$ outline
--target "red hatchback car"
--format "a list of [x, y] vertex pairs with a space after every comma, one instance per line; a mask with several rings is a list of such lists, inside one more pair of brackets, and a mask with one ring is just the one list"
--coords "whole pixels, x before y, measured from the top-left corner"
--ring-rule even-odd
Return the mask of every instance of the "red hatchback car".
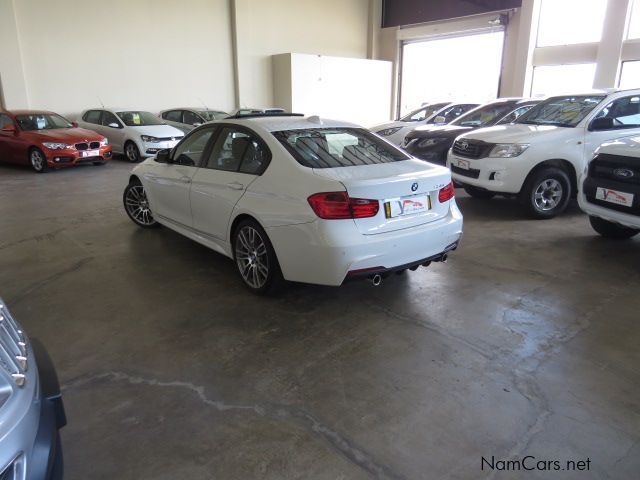
[[67, 167], [85, 163], [91, 163], [95, 165], [102, 165], [112, 157], [112, 149], [108, 144], [108, 140], [94, 131], [78, 128], [76, 123], [71, 123], [61, 116], [52, 112], [24, 110], [22, 111], [0, 112], [0, 161], [9, 163], [30, 165], [35, 171], [40, 173], [45, 171], [49, 168]]

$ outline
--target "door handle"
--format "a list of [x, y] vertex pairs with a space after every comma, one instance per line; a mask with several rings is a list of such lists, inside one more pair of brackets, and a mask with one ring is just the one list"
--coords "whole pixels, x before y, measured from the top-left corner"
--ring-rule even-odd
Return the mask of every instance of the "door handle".
[[191, 183], [191, 178], [187, 176], [183, 176], [179, 179], [180, 181], [181, 182], [187, 184]]
[[238, 182], [232, 182], [227, 184], [227, 187], [231, 189], [238, 190], [242, 190], [244, 189], [244, 185]]

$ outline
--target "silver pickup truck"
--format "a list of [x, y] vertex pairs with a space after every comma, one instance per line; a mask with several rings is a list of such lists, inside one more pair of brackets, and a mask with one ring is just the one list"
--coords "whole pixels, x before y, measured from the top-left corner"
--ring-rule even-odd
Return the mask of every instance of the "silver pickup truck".
[[66, 418], [57, 377], [54, 367], [44, 347], [35, 339], [28, 339], [20, 326], [13, 318], [4, 302], [0, 299], [0, 480], [60, 480], [63, 474], [63, 462], [59, 431], [66, 423]]

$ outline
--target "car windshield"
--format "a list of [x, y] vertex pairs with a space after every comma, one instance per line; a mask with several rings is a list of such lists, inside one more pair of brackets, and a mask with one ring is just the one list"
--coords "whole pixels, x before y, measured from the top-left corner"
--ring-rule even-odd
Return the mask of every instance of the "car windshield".
[[440, 103], [436, 104], [431, 104], [421, 108], [413, 111], [407, 115], [399, 119], [399, 121], [410, 122], [414, 122], [423, 121], [430, 117], [438, 111], [445, 107], [449, 103]]
[[16, 118], [18, 124], [22, 130], [26, 131], [49, 130], [54, 129], [73, 128], [72, 124], [62, 117], [56, 114], [30, 114], [26, 115], [17, 115]]
[[490, 104], [478, 107], [462, 115], [451, 123], [451, 125], [463, 126], [480, 127], [493, 124], [496, 120], [501, 118], [513, 109], [514, 104], [510, 102], [511, 103], [498, 103]]
[[550, 125], [564, 127], [574, 127], [600, 103], [606, 97], [593, 95], [595, 96], [569, 96], [552, 98], [545, 101], [532, 108], [518, 119], [514, 122], [520, 124], [539, 125]]
[[317, 129], [302, 129], [273, 132], [273, 134], [301, 165], [311, 168], [331, 168], [364, 165], [387, 163], [411, 159], [408, 155], [365, 129], [357, 128], [319, 128]]
[[208, 110], [204, 110], [202, 111], [198, 111], [197, 114], [204, 118], [205, 121], [212, 121], [224, 118], [228, 116], [227, 112], [217, 111]]
[[530, 104], [522, 105], [512, 110], [506, 115], [497, 122], [495, 122], [495, 125], [501, 125], [506, 124], [513, 123], [521, 116], [532, 108], [536, 103], [532, 103]]
[[116, 112], [118, 116], [123, 122], [127, 126], [134, 127], [154, 125], [161, 125], [164, 123], [150, 112], [138, 111], [122, 111], [120, 112]]

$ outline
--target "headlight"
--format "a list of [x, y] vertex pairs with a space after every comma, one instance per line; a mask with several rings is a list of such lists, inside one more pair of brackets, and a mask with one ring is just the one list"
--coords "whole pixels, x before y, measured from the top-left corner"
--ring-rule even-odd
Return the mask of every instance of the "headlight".
[[43, 146], [44, 146], [49, 149], [56, 150], [62, 149], [73, 148], [73, 146], [72, 145], [68, 145], [64, 143], [50, 142], [43, 142]]
[[105, 146], [109, 144], [109, 142], [107, 138], [104, 138], [104, 139], [100, 141], [100, 146]]
[[393, 128], [388, 128], [378, 131], [377, 134], [381, 136], [389, 136], [394, 134], [398, 132], [402, 127], [391, 127]]
[[418, 148], [424, 148], [429, 147], [446, 140], [446, 138], [438, 137], [440, 138], [429, 138], [421, 140], [418, 144]]
[[490, 152], [489, 157], [498, 158], [509, 158], [516, 157], [523, 153], [529, 146], [529, 144], [496, 144]]
[[157, 137], [142, 135], [141, 138], [143, 142], [148, 143], [156, 143], [160, 142], [160, 139], [156, 138]]

